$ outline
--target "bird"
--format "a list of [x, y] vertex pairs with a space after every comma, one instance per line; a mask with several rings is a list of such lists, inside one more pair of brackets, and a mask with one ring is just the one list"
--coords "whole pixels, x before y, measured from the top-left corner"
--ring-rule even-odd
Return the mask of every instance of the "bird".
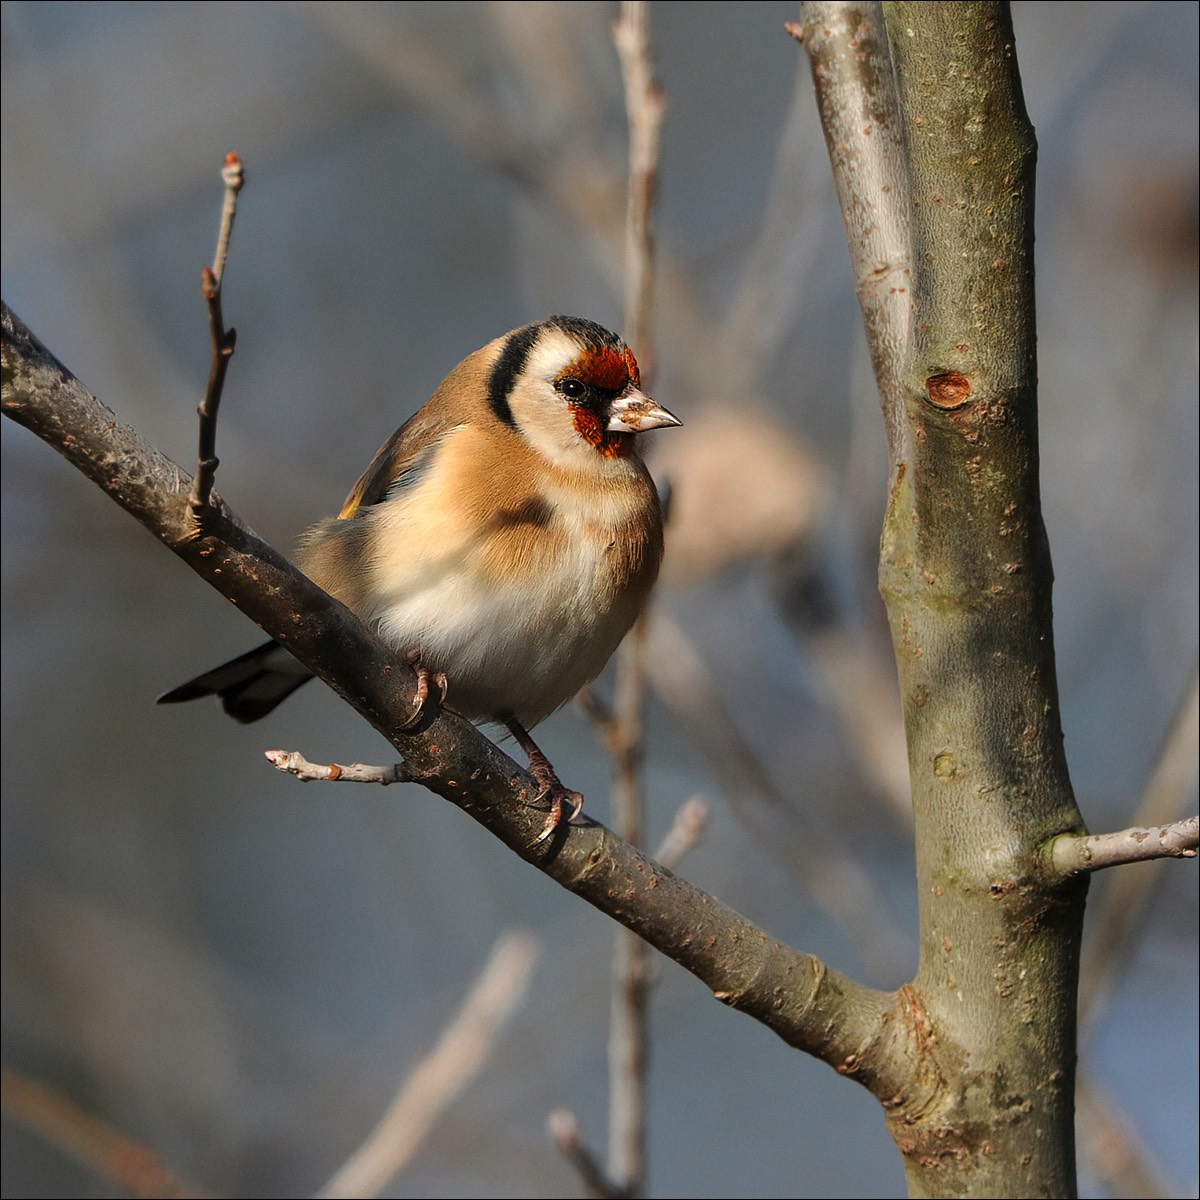
[[[512, 330], [474, 352], [452, 370], [421, 408], [384, 443], [350, 492], [338, 515], [315, 524], [301, 539], [296, 562], [312, 580], [355, 612], [417, 672], [412, 724], [418, 722], [436, 687], [437, 701], [475, 722], [502, 724], [525, 753], [550, 813], [538, 842], [555, 832], [569, 801], [572, 822], [582, 809], [583, 796], [566, 788], [528, 732], [598, 675], [644, 607], [659, 571], [664, 546], [662, 505], [655, 485], [637, 449], [637, 434], [683, 423], [644, 392], [635, 355], [618, 335], [583, 317], [555, 316]], [[273, 640], [162, 695], [158, 703], [178, 703], [216, 694], [228, 714], [245, 724], [263, 718], [313, 675]]]

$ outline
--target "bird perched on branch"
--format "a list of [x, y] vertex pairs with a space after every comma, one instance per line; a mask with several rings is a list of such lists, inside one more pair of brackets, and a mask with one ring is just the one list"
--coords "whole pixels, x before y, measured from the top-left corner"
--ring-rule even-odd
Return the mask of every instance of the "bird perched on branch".
[[[655, 487], [635, 448], [636, 433], [681, 423], [642, 391], [636, 358], [619, 337], [587, 319], [558, 316], [512, 331], [472, 354], [451, 372], [421, 409], [383, 445], [350, 493], [339, 515], [316, 524], [302, 539], [298, 563], [313, 581], [351, 608], [412, 665], [418, 677], [414, 722], [436, 686], [440, 700], [471, 720], [503, 723], [529, 756], [531, 771], [552, 805], [543, 838], [559, 826], [567, 800], [576, 816], [584, 798], [564, 787], [528, 731], [596, 677], [637, 617], [656, 578], [663, 551], [662, 511]], [[164, 704], [216, 694], [229, 714], [241, 722], [258, 721], [313, 675], [274, 640], [159, 697]]]

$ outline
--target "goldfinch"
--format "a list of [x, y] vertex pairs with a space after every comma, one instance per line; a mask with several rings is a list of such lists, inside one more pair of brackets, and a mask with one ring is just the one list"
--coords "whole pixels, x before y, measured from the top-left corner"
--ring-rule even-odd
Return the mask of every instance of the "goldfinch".
[[[589, 320], [559, 316], [514, 330], [473, 353], [452, 371], [420, 410], [381, 447], [336, 516], [319, 523], [303, 537], [297, 562], [311, 579], [352, 609], [415, 667], [418, 676], [417, 713], [428, 698], [431, 680], [450, 707], [474, 721], [503, 723], [529, 757], [530, 769], [552, 804], [544, 837], [560, 823], [566, 799], [577, 816], [583, 797], [566, 789], [527, 732], [597, 676], [640, 612], [658, 573], [663, 551], [662, 513], [656, 488], [634, 446], [637, 432], [681, 423], [642, 391], [635, 356], [619, 337]], [[258, 721], [313, 676], [274, 640], [159, 697], [164, 704], [217, 694], [226, 712], [241, 722]]]

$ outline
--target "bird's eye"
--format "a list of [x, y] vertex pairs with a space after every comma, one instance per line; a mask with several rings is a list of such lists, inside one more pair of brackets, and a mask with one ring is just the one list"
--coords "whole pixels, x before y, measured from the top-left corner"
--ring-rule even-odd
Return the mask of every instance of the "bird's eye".
[[580, 379], [569, 377], [558, 381], [557, 386], [558, 390], [568, 399], [581, 399], [587, 392], [586, 386]]

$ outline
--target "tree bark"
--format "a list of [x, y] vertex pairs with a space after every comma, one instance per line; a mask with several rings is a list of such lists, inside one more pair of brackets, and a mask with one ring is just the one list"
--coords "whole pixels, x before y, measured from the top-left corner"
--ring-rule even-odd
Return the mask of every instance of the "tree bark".
[[[921, 964], [906, 999], [915, 1052], [914, 1075], [888, 1105], [889, 1127], [903, 1155], [912, 1195], [1072, 1195], [1075, 1191], [1073, 1116], [1076, 1002], [1085, 881], [1062, 881], [1050, 867], [1046, 850], [1055, 835], [1082, 831], [1063, 752], [1051, 626], [1052, 571], [1039, 497], [1033, 270], [1034, 133], [1025, 111], [1007, 5], [991, 3], [895, 3], [882, 5], [806, 4], [804, 28], [858, 275], [892, 455], [890, 497], [881, 540], [880, 587], [886, 604], [903, 699], [915, 821], [921, 931]], [[882, 297], [870, 284], [889, 280]]]

